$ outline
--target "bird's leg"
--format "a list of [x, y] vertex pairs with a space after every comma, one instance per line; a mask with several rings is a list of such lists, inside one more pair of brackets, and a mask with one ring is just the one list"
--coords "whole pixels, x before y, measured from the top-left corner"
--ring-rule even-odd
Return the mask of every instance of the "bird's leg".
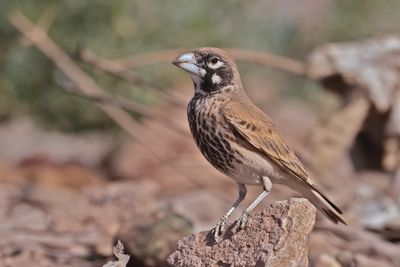
[[260, 194], [250, 205], [250, 206], [245, 209], [238, 220], [237, 220], [235, 225], [232, 229], [232, 232], [235, 233], [239, 230], [244, 228], [246, 226], [250, 212], [268, 195], [272, 188], [272, 184], [269, 178], [267, 177], [262, 177], [263, 186], [263, 190]]
[[220, 220], [217, 224], [213, 231], [214, 235], [214, 239], [217, 241], [219, 240], [219, 236], [225, 231], [226, 227], [226, 225], [230, 216], [243, 200], [247, 194], [247, 190], [244, 184], [238, 183], [238, 187], [239, 195], [238, 197], [232, 206], [228, 211]]
[[240, 217], [236, 222], [234, 227], [232, 228], [232, 232], [235, 233], [239, 230], [244, 228], [246, 226], [250, 212], [267, 196], [269, 192], [264, 190], [263, 190], [259, 196], [252, 202], [250, 206], [245, 209], [242, 213]]

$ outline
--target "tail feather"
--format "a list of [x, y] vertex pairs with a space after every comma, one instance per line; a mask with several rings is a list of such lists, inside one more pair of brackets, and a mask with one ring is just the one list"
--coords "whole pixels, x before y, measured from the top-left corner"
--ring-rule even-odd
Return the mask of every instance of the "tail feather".
[[310, 190], [313, 196], [310, 200], [312, 201], [312, 202], [317, 208], [319, 210], [330, 220], [334, 223], [336, 224], [341, 223], [345, 225], [347, 225], [347, 223], [341, 214], [343, 214], [343, 212], [327, 198], [327, 196], [321, 193], [319, 189], [314, 188]]

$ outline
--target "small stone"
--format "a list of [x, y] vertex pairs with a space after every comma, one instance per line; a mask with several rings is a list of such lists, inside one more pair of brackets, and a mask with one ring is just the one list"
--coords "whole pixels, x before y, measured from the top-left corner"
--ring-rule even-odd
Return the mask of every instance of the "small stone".
[[316, 261], [314, 265], [316, 266], [314, 267], [342, 267], [342, 266], [333, 256], [326, 254], [321, 254]]

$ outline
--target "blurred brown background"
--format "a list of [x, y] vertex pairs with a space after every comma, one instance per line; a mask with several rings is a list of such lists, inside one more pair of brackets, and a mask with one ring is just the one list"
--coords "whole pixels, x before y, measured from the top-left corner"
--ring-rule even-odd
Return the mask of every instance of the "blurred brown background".
[[[273, 0], [245, 2], [239, 1], [81, 1], [18, 1], [0, 1], [0, 237], [0, 266], [101, 266], [112, 256], [112, 245], [120, 238], [131, 257], [130, 266], [162, 266], [180, 238], [191, 233], [212, 228], [237, 195], [235, 183], [217, 172], [203, 159], [191, 138], [186, 120], [186, 104], [194, 92], [188, 76], [169, 63], [182, 51], [203, 46], [235, 48], [229, 51], [236, 58], [246, 90], [255, 103], [271, 116], [286, 139], [335, 203], [342, 207], [351, 226], [335, 228], [320, 216], [310, 240], [310, 266], [400, 266], [400, 217], [399, 204], [400, 177], [398, 173], [400, 121], [399, 73], [400, 45], [398, 20], [400, 1]], [[265, 202], [271, 202], [299, 195], [277, 185]], [[259, 192], [252, 187], [243, 207]]]

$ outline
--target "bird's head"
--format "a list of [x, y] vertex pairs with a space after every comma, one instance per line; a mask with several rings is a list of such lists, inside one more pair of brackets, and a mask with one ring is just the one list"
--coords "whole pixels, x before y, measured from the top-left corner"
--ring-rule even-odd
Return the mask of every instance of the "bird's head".
[[181, 54], [173, 63], [173, 64], [190, 73], [195, 86], [196, 93], [203, 94], [210, 94], [222, 91], [229, 87], [230, 88], [237, 88], [241, 87], [240, 79], [235, 62], [231, 58], [225, 51], [217, 48], [198, 48], [192, 52]]

